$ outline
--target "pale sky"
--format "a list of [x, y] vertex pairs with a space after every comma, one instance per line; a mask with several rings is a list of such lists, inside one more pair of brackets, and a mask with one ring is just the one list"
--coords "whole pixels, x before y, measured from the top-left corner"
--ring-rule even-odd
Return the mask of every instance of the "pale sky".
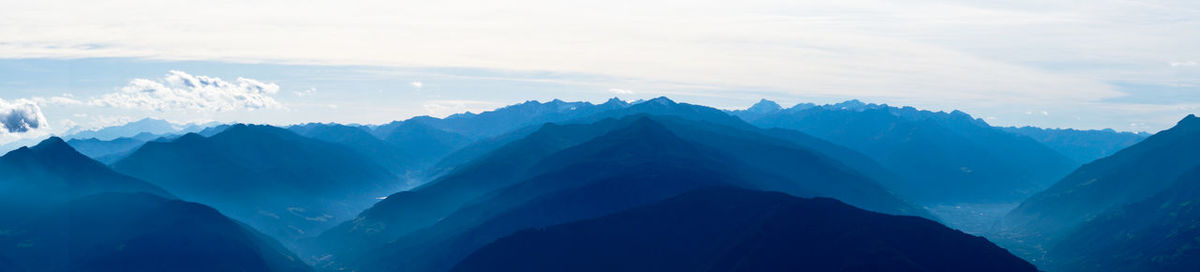
[[764, 97], [788, 105], [803, 102], [828, 103], [851, 99], [936, 110], [963, 110], [996, 125], [1026, 125], [1152, 132], [1167, 128], [1187, 114], [1200, 112], [1200, 1], [526, 1], [1, 1], [0, 23], [0, 119], [21, 117], [46, 124], [26, 131], [0, 131], [0, 142], [154, 117], [180, 122], [214, 120], [284, 124], [312, 121], [378, 123], [426, 114], [440, 116], [467, 110], [478, 111], [526, 100], [564, 99], [600, 102], [615, 95], [629, 100], [659, 96], [722, 108], [742, 108]]

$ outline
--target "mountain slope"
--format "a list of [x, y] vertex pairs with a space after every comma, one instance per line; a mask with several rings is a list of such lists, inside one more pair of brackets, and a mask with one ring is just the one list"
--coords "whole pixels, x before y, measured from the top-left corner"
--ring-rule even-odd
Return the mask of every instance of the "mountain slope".
[[1146, 199], [1165, 190], [1185, 172], [1200, 165], [1200, 119], [1193, 115], [1189, 115], [1172, 128], [1158, 133], [1111, 156], [1097, 160], [1081, 167], [1048, 189], [1028, 199], [1006, 216], [1004, 222], [1005, 233], [1032, 246], [1041, 245], [1067, 233], [1079, 225], [1110, 209], [1120, 207]]
[[1016, 134], [1030, 137], [1040, 142], [1079, 163], [1088, 163], [1100, 158], [1106, 157], [1113, 154], [1146, 138], [1149, 134], [1142, 133], [1118, 132], [1111, 129], [1098, 130], [1049, 129], [1030, 127], [1003, 127], [1002, 130]]
[[[105, 192], [146, 192], [169, 198], [173, 196], [161, 188], [138, 179], [115, 172], [103, 165], [77, 152], [60, 138], [52, 137], [32, 147], [25, 147], [9, 152], [0, 158], [0, 188], [0, 209], [12, 213], [35, 213], [42, 207], [54, 205], [81, 196]], [[3, 218], [0, 222], [6, 221], [13, 218]]]
[[710, 188], [689, 192], [662, 202], [593, 219], [519, 232], [487, 245], [457, 265], [452, 271], [786, 271], [1038, 271], [1034, 267], [983, 239], [958, 232], [920, 218], [882, 215], [858, 209], [831, 199], [801, 199], [779, 193], [747, 191], [729, 188]]
[[956, 111], [951, 113], [922, 111], [907, 107], [903, 108], [849, 101], [839, 104], [813, 107], [802, 105], [754, 120], [753, 124], [761, 127], [793, 129], [858, 151], [869, 156], [901, 177], [905, 183], [892, 184], [891, 188], [915, 201], [926, 204], [969, 202], [1011, 202], [1018, 201], [1048, 186], [1078, 165], [1060, 154], [1031, 139], [1002, 131], [964, 113]]
[[1129, 205], [1111, 210], [1084, 224], [1052, 247], [1049, 253], [1050, 261], [1047, 266], [1062, 271], [1200, 271], [1200, 220], [1200, 177], [1200, 165], [1177, 179], [1170, 187], [1151, 198]]
[[[785, 191], [796, 195], [837, 197], [874, 209], [892, 213], [919, 214], [923, 212], [898, 199], [868, 178], [827, 157], [784, 141], [734, 129], [714, 128], [717, 133], [694, 127], [712, 125], [669, 117], [632, 116], [622, 119], [610, 119], [591, 125], [549, 126], [516, 144], [538, 136], [545, 140], [527, 142], [531, 147], [560, 138], [548, 136], [567, 134], [559, 131], [604, 133], [576, 145], [542, 156], [498, 156], [491, 160], [477, 161], [478, 165], [495, 165], [497, 171], [478, 171], [486, 168], [466, 168], [456, 175], [483, 175], [486, 179], [456, 179], [454, 174], [421, 188], [392, 196], [364, 213], [359, 219], [323, 234], [322, 238], [368, 235], [362, 241], [396, 241], [372, 251], [370, 244], [356, 245], [370, 253], [361, 260], [345, 260], [369, 271], [405, 268], [438, 271], [447, 269], [459, 259], [485, 243], [522, 228], [547, 225], [598, 216], [666, 198], [690, 189], [717, 184], [747, 188]], [[422, 221], [429, 227], [396, 236], [397, 224], [410, 224]], [[459, 188], [455, 194], [421, 195], [434, 186], [451, 186]], [[442, 200], [460, 198], [439, 213], [430, 214], [430, 208], [448, 204], [416, 200], [423, 199]], [[735, 155], [727, 154], [729, 150], [751, 150]], [[408, 220], [396, 220], [394, 216], [402, 216]], [[338, 257], [357, 255], [342, 253]]]
[[5, 271], [307, 271], [312, 270], [276, 242], [226, 217], [209, 207], [194, 203], [167, 199], [144, 193], [103, 193], [73, 200], [47, 214], [24, 223], [0, 236], [0, 259], [7, 259], [11, 262]]
[[195, 134], [189, 134], [168, 142], [149, 142], [125, 159], [113, 164], [116, 170], [154, 183], [168, 189], [185, 199], [206, 203], [223, 212], [287, 243], [301, 237], [314, 235], [370, 206], [378, 197], [398, 190], [401, 185], [393, 174], [366, 157], [346, 147], [301, 136], [281, 128], [251, 125], [234, 125], [208, 138]]

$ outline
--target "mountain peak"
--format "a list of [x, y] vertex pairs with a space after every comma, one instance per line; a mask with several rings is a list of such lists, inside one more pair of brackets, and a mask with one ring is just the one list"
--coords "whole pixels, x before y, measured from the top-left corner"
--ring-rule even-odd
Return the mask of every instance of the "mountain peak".
[[30, 148], [34, 151], [41, 153], [57, 154], [66, 153], [76, 153], [76, 151], [61, 138], [53, 136]]
[[782, 107], [777, 103], [773, 101], [764, 98], [747, 109], [747, 111], [763, 113], [767, 113], [782, 110]]
[[856, 99], [849, 100], [834, 104], [827, 104], [818, 107], [829, 110], [841, 110], [858, 111], [862, 111], [868, 109], [873, 108], [878, 105], [865, 103], [860, 101]]
[[665, 96], [659, 96], [661, 97], [654, 98], [647, 101], [645, 102], [650, 103], [654, 103], [662, 105], [672, 105], [677, 103], [670, 99]]
[[852, 99], [836, 104], [832, 105], [833, 107], [841, 109], [858, 109], [866, 106], [867, 104], [864, 103], [856, 99]]
[[1200, 117], [1198, 117], [1194, 114], [1190, 114], [1187, 116], [1179, 122], [1180, 124], [1187, 123], [1191, 123], [1200, 122]]
[[614, 97], [609, 99], [604, 103], [601, 105], [626, 105], [627, 103], [617, 97]]
[[1198, 117], [1194, 114], [1189, 114], [1189, 115], [1180, 120], [1175, 126], [1169, 130], [1176, 130], [1183, 129], [1191, 131], [1192, 130], [1200, 130], [1200, 117]]

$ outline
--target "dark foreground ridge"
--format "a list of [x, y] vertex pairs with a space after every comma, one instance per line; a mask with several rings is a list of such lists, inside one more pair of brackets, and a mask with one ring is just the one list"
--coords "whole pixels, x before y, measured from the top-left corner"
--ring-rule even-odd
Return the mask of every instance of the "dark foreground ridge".
[[545, 228], [522, 231], [484, 247], [459, 264], [453, 271], [876, 271], [1038, 271], [1035, 267], [982, 238], [965, 234], [918, 217], [885, 215], [855, 208], [835, 200], [826, 198], [804, 199], [780, 193], [752, 191], [723, 187], [696, 190], [662, 202], [599, 218]]

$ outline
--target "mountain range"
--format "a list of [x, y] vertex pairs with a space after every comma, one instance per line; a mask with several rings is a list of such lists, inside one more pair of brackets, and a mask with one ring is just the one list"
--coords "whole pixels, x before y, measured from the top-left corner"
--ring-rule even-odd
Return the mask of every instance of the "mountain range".
[[127, 123], [117, 126], [113, 126], [92, 130], [75, 131], [69, 132], [62, 138], [71, 139], [89, 139], [94, 138], [100, 140], [111, 140], [124, 137], [139, 138], [138, 135], [148, 134], [151, 135], [160, 135], [183, 134], [200, 131], [205, 128], [217, 125], [214, 121], [206, 124], [195, 123], [185, 124], [177, 124], [161, 119], [145, 118], [140, 120]]
[[932, 204], [971, 202], [1016, 202], [1043, 189], [1076, 167], [1078, 163], [1028, 137], [1006, 132], [960, 111], [946, 112], [931, 112], [908, 107], [892, 107], [885, 104], [866, 104], [855, 100], [827, 105], [800, 104], [785, 110], [773, 102], [765, 100], [746, 110], [730, 112], [757, 126], [795, 130], [853, 149], [869, 156], [902, 178], [888, 185], [898, 193], [919, 203]]
[[1109, 156], [1150, 136], [1150, 134], [1145, 132], [1136, 133], [1130, 132], [1118, 132], [1111, 129], [1097, 130], [1051, 129], [1026, 126], [1024, 127], [1002, 127], [1001, 129], [1008, 132], [1029, 137], [1066, 156], [1081, 164], [1085, 164], [1100, 158]]
[[[1200, 117], [1187, 116], [1174, 127], [1151, 136], [1115, 131], [996, 127], [960, 111], [936, 112], [853, 101], [827, 105], [801, 104], [786, 108], [766, 99], [745, 110], [723, 110], [661, 98], [628, 102], [613, 98], [605, 103], [529, 101], [485, 112], [457, 114], [442, 119], [425, 116], [378, 125], [311, 123], [287, 126], [234, 124], [187, 128], [191, 133], [148, 131], [166, 121], [149, 119], [105, 131], [124, 136], [64, 139], [54, 137], [0, 156], [0, 270], [5, 271], [311, 271], [454, 271], [601, 270], [1032, 271], [1110, 271], [1192, 271], [1199, 268], [1200, 213], [1193, 209], [1200, 197]], [[1011, 212], [982, 212], [977, 207], [1015, 207]]]

